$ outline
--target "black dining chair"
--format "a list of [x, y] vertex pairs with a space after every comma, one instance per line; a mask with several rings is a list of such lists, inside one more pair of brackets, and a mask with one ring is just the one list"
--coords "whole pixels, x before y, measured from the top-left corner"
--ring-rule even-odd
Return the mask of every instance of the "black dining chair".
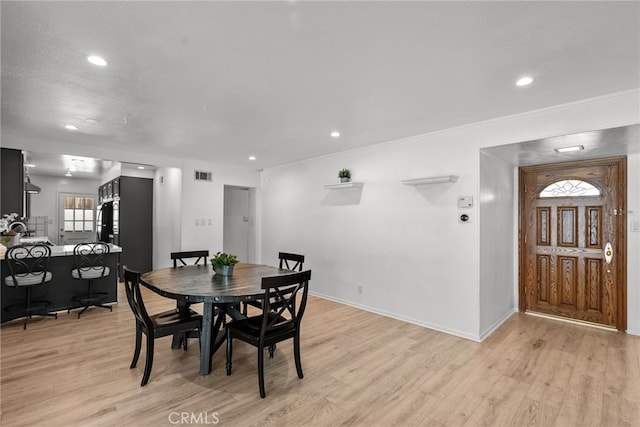
[[[170, 257], [173, 262], [173, 268], [189, 265], [199, 265], [197, 264], [207, 265], [209, 257], [209, 250], [198, 250], [194, 251], [187, 251], [171, 252]], [[194, 338], [199, 336], [197, 331], [189, 333], [175, 336], [172, 342], [172, 348], [178, 348], [186, 343], [182, 342], [186, 338]], [[176, 304], [178, 310], [188, 309], [193, 304], [179, 299]], [[191, 261], [188, 264], [185, 260]], [[195, 259], [195, 261], [191, 260]]]
[[[146, 355], [145, 366], [141, 386], [145, 386], [149, 379], [153, 363], [154, 347], [154, 339], [176, 334], [184, 334], [188, 332], [201, 330], [202, 316], [190, 309], [184, 310], [175, 309], [149, 316], [146, 309], [140, 289], [140, 273], [129, 269], [125, 265], [123, 269], [125, 289], [128, 302], [135, 318], [136, 338], [134, 354], [130, 369], [136, 368], [141, 348], [142, 334], [146, 334]], [[187, 342], [186, 337], [183, 341], [183, 349], [187, 351]]]
[[[234, 320], [226, 324], [227, 353], [226, 358], [226, 373], [231, 376], [233, 340], [238, 339], [257, 347], [258, 363], [259, 389], [261, 398], [266, 397], [264, 381], [264, 348], [273, 348], [276, 343], [293, 338], [294, 355], [296, 370], [299, 378], [303, 378], [300, 351], [300, 325], [306, 306], [311, 270], [283, 276], [263, 277], [262, 282], [262, 288], [265, 292], [262, 314], [239, 320]], [[271, 301], [275, 296], [279, 304], [277, 310], [272, 310]], [[271, 351], [269, 357], [273, 357]]]
[[[284, 269], [295, 271], [302, 271], [305, 259], [304, 255], [297, 254], [284, 252], [279, 252], [279, 268]], [[245, 315], [247, 315], [248, 307], [250, 305], [262, 309], [263, 307], [263, 302], [260, 300], [253, 300], [244, 302], [243, 313]], [[276, 303], [272, 299], [272, 308]]]
[[77, 316], [78, 318], [90, 307], [97, 307], [107, 309], [112, 311], [112, 306], [103, 304], [108, 296], [107, 292], [94, 291], [94, 281], [109, 276], [110, 272], [110, 268], [106, 265], [108, 256], [110, 252], [110, 248], [108, 244], [104, 242], [95, 242], [91, 243], [81, 243], [74, 246], [73, 254], [76, 268], [71, 271], [72, 278], [82, 281], [87, 280], [87, 293], [72, 297], [72, 301], [79, 306], [70, 308], [68, 312], [76, 308], [83, 307]]
[[[48, 245], [20, 245], [9, 248], [5, 255], [6, 264], [8, 268], [9, 274], [5, 278], [5, 285], [17, 289], [24, 289], [25, 293], [25, 302], [19, 306], [24, 315], [24, 322], [23, 329], [26, 329], [28, 321], [34, 314], [45, 316], [51, 316], [57, 318], [57, 313], [49, 313], [48, 308], [52, 302], [45, 300], [33, 300], [32, 295], [33, 287], [43, 285], [52, 280], [53, 274], [47, 269], [51, 254], [51, 250]], [[4, 307], [4, 310], [9, 311], [15, 308], [18, 304], [14, 304]]]
[[305, 259], [304, 255], [283, 252], [279, 252], [279, 268], [284, 269], [295, 271], [302, 271]]
[[170, 256], [173, 263], [173, 267], [176, 268], [179, 261], [183, 265], [188, 265], [184, 260], [195, 258], [195, 261], [191, 264], [196, 265], [202, 260], [203, 264], [206, 265], [209, 254], [209, 250], [199, 250], [195, 251], [191, 251], [171, 252]]

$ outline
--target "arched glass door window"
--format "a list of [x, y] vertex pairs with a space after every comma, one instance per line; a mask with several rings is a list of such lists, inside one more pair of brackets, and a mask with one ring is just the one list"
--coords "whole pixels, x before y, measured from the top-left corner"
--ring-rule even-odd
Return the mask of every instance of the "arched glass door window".
[[585, 181], [572, 179], [568, 179], [555, 182], [549, 185], [540, 192], [540, 198], [561, 197], [573, 197], [596, 196], [600, 196], [601, 192], [597, 187]]

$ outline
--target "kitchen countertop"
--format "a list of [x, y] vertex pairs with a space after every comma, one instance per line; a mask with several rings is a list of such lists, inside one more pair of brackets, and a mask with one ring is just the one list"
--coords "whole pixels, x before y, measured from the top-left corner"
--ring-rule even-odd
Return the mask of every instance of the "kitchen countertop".
[[[75, 245], [52, 245], [51, 248], [51, 256], [72, 256]], [[110, 253], [122, 253], [122, 248], [116, 245], [110, 243], [109, 245], [110, 249]]]
[[[20, 238], [20, 244], [27, 244], [44, 243], [50, 246], [51, 250], [51, 257], [68, 256], [73, 256], [73, 252], [75, 245], [54, 245], [49, 243], [47, 238]], [[122, 253], [122, 248], [116, 245], [109, 243], [110, 253]], [[0, 259], [4, 259], [3, 255]]]

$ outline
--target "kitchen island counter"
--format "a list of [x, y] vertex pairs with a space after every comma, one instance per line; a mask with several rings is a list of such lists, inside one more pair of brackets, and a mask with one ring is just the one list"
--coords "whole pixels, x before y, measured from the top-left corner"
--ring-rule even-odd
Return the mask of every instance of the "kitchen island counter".
[[[77, 307], [71, 298], [76, 295], [86, 294], [88, 290], [88, 280], [77, 280], [72, 277], [71, 271], [76, 268], [73, 251], [75, 245], [51, 245], [51, 257], [48, 270], [52, 273], [52, 280], [43, 285], [33, 286], [32, 300], [47, 300], [51, 302], [50, 311], [60, 311]], [[121, 247], [109, 243], [110, 252], [105, 258], [110, 274], [106, 277], [94, 280], [94, 292], [107, 292], [106, 304], [117, 303], [117, 290], [119, 255], [122, 251]], [[10, 276], [7, 265], [5, 260], [1, 260], [1, 267], [2, 279], [1, 298], [2, 304], [1, 321], [6, 322], [23, 316], [21, 310], [4, 310], [8, 305], [24, 303], [25, 297], [25, 289], [12, 287], [5, 285], [5, 277]], [[103, 312], [99, 310], [96, 314]]]

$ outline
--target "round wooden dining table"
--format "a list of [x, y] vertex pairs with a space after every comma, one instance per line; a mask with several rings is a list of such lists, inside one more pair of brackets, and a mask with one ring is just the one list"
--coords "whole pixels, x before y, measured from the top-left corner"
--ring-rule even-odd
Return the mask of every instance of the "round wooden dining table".
[[203, 321], [200, 333], [201, 344], [200, 353], [200, 375], [209, 375], [211, 368], [211, 358], [224, 341], [224, 332], [218, 337], [226, 317], [239, 318], [244, 316], [233, 307], [244, 301], [263, 299], [262, 278], [292, 274], [297, 272], [271, 266], [245, 263], [239, 263], [234, 266], [234, 273], [230, 276], [222, 276], [215, 273], [210, 265], [194, 265], [174, 267], [155, 270], [145, 273], [141, 277], [141, 282], [145, 287], [162, 296], [173, 299], [178, 300], [178, 306], [188, 307], [188, 303], [203, 303]]

